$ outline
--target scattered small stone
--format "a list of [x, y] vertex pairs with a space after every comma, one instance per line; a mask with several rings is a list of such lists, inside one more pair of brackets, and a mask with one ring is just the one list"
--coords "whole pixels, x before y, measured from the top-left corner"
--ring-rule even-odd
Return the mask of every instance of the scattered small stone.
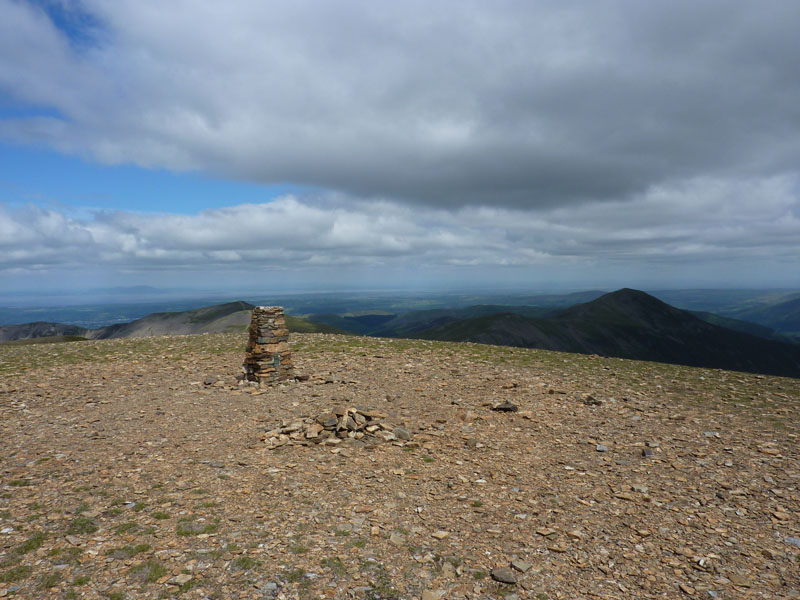
[[181, 574], [168, 579], [168, 583], [176, 585], [184, 585], [192, 580], [192, 576], [188, 574]]
[[527, 572], [533, 566], [529, 563], [524, 561], [519, 560], [515, 560], [511, 562], [511, 567], [523, 573]]
[[682, 583], [678, 586], [680, 587], [681, 591], [688, 595], [694, 595], [696, 591], [694, 588], [686, 584]]
[[411, 440], [411, 433], [406, 429], [402, 427], [395, 427], [393, 432], [398, 440], [407, 441]]
[[631, 487], [633, 491], [638, 493], [647, 494], [648, 492], [648, 486], [640, 484], [633, 484]]
[[784, 542], [791, 544], [800, 548], [800, 538], [796, 537], [792, 537], [790, 536], [784, 538]]
[[492, 569], [491, 574], [492, 579], [499, 582], [509, 584], [516, 584], [517, 582], [516, 577], [511, 569], [507, 567], [500, 567]]
[[441, 530], [434, 532], [430, 535], [438, 540], [443, 540], [450, 536], [449, 532], [443, 531], [444, 530]]
[[508, 401], [502, 403], [493, 407], [492, 410], [498, 412], [518, 412], [519, 408], [514, 404]]
[[209, 386], [215, 384], [218, 380], [218, 378], [214, 376], [208, 376], [204, 379], [203, 383], [205, 386]]
[[649, 448], [643, 448], [642, 451], [642, 456], [648, 458], [653, 457], [654, 455], [654, 451]]
[[596, 447], [596, 451], [599, 452], [607, 452], [608, 450], [607, 446], [601, 444], [597, 444]]

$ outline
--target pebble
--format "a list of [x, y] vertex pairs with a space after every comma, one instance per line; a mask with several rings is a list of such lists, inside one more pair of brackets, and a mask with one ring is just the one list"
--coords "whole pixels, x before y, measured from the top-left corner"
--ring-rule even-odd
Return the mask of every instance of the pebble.
[[685, 594], [690, 595], [694, 595], [695, 593], [695, 589], [687, 584], [681, 583], [679, 586], [682, 592], [683, 591]]
[[402, 427], [395, 427], [393, 432], [397, 439], [405, 441], [411, 440], [411, 433], [406, 429]]
[[527, 572], [532, 566], [531, 564], [524, 561], [519, 560], [515, 560], [511, 562], [511, 567], [523, 573]]
[[450, 536], [449, 532], [443, 531], [442, 529], [431, 534], [434, 538], [438, 540], [443, 540]]
[[518, 412], [519, 408], [514, 404], [508, 401], [506, 401], [492, 408], [493, 411], [502, 412]]
[[596, 445], [596, 451], [599, 452], [607, 452], [608, 450], [607, 446], [601, 444], [597, 444], [599, 445]]
[[511, 569], [507, 567], [499, 567], [491, 570], [491, 576], [493, 580], [503, 583], [512, 584], [518, 583], [516, 577]]

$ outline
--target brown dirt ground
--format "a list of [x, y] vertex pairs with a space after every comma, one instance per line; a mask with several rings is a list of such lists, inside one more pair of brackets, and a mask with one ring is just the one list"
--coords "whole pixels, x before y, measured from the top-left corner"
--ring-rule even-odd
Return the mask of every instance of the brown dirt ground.
[[[398, 598], [794, 598], [800, 597], [800, 380], [522, 349], [312, 334], [292, 335], [296, 371], [311, 375], [310, 381], [257, 389], [238, 384], [246, 335], [218, 334], [1, 347], [0, 356], [0, 598]], [[261, 433], [282, 421], [319, 414], [335, 406], [374, 407], [413, 432], [412, 443], [266, 448]], [[515, 562], [516, 585], [494, 582], [490, 571]], [[490, 406], [508, 400], [519, 406], [519, 413], [495, 413]], [[213, 386], [202, 383], [210, 375], [220, 378]]]

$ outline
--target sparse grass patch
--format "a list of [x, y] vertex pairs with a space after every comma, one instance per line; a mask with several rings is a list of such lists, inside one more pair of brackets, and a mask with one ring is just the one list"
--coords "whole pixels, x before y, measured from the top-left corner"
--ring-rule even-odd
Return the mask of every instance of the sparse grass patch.
[[146, 508], [146, 504], [142, 502], [136, 502], [134, 506], [133, 505], [133, 510], [136, 512], [140, 512]]
[[304, 580], [306, 573], [305, 569], [299, 568], [288, 571], [286, 575], [287, 581], [290, 583], [298, 583]]
[[29, 480], [25, 479], [13, 479], [8, 482], [8, 486], [9, 485], [13, 487], [25, 487], [33, 485], [31, 484], [33, 483]]
[[215, 501], [206, 501], [208, 502], [203, 502], [197, 505], [196, 508], [212, 508], [218, 506], [218, 503]]
[[246, 556], [241, 556], [234, 559], [232, 564], [236, 569], [244, 571], [250, 570], [259, 564], [257, 561], [250, 557]]
[[184, 536], [192, 536], [194, 535], [216, 533], [218, 527], [216, 523], [211, 523], [193, 519], [191, 518], [184, 518], [178, 522], [176, 530], [177, 535]]
[[344, 576], [347, 572], [345, 567], [342, 561], [337, 557], [328, 557], [330, 558], [325, 558], [321, 561], [321, 565], [326, 568], [332, 571], [335, 575], [340, 576]]
[[67, 530], [67, 533], [72, 535], [89, 534], [95, 533], [98, 529], [97, 524], [92, 519], [85, 517], [76, 517], [71, 522]]
[[481, 580], [485, 578], [486, 576], [486, 572], [481, 570], [476, 570], [474, 571], [473, 572], [473, 578], [477, 580]]
[[1, 573], [0, 574], [0, 583], [14, 583], [28, 578], [32, 573], [32, 568], [29, 566], [18, 566]]
[[45, 536], [42, 532], [37, 532], [32, 535], [24, 542], [15, 548], [13, 552], [18, 555], [22, 555], [40, 548], [44, 542]]
[[127, 559], [131, 558], [137, 554], [150, 550], [151, 546], [147, 544], [138, 544], [134, 546], [128, 545], [122, 547], [109, 549], [105, 554], [117, 559]]
[[155, 560], [149, 560], [132, 567], [129, 573], [136, 579], [150, 583], [153, 583], [162, 577], [167, 573], [167, 569], [159, 562]]
[[483, 504], [481, 500], [475, 500], [471, 503], [472, 507], [473, 507], [477, 508], [482, 507]]
[[133, 521], [128, 521], [116, 526], [114, 529], [117, 534], [122, 534], [135, 532], [139, 529], [139, 525]]
[[72, 585], [75, 586], [80, 586], [88, 584], [90, 581], [90, 577], [88, 576], [78, 576], [73, 580]]
[[163, 511], [154, 511], [151, 516], [155, 519], [160, 520], [165, 520], [170, 518], [169, 514]]
[[52, 557], [55, 564], [72, 564], [78, 562], [78, 558], [83, 552], [82, 548], [74, 547], [69, 547], [65, 548], [53, 548], [48, 552], [48, 556]]
[[80, 514], [89, 510], [90, 507], [88, 503], [84, 502], [83, 502], [77, 506], [75, 510], [75, 514]]
[[366, 545], [366, 539], [362, 538], [358, 538], [351, 543], [351, 546], [356, 548], [363, 549]]
[[340, 537], [346, 537], [350, 535], [352, 533], [348, 530], [344, 530], [338, 529], [336, 530], [335, 531], [335, 536]]
[[42, 589], [48, 589], [56, 586], [60, 582], [61, 576], [57, 573], [51, 573], [42, 576], [39, 581], [39, 587]]
[[429, 455], [426, 455], [422, 457], [423, 462], [427, 463], [431, 463], [435, 461], [434, 457], [433, 457]]
[[33, 511], [40, 510], [44, 508], [42, 504], [38, 502], [34, 501], [29, 507], [29, 509]]
[[295, 554], [302, 555], [302, 554], [306, 554], [309, 550], [306, 546], [303, 546], [302, 544], [298, 544], [293, 546], [289, 549]]

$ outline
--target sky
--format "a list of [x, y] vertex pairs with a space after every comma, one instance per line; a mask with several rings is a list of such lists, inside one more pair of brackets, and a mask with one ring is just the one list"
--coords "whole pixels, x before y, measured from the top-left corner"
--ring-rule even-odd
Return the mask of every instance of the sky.
[[143, 285], [211, 289], [420, 289], [475, 288], [584, 289], [706, 287], [800, 287], [800, 4], [795, 0], [656, 0], [537, 1], [509, 0], [288, 1], [0, 0], [0, 290], [5, 292]]

